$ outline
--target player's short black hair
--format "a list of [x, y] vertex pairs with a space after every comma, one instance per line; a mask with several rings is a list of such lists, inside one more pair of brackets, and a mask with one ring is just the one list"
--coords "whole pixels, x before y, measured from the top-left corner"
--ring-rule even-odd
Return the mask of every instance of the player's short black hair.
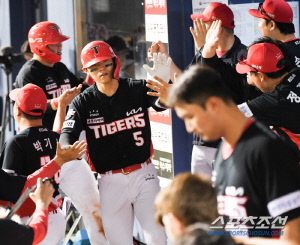
[[[252, 46], [256, 44], [263, 43], [270, 43], [276, 45], [281, 51], [284, 57], [284, 58], [278, 61], [277, 67], [279, 68], [284, 66], [284, 68], [278, 71], [270, 73], [264, 73], [270, 78], [277, 78], [282, 77], [286, 72], [287, 74], [289, 67], [292, 65], [290, 64], [291, 58], [288, 51], [283, 42], [282, 42], [278, 40], [274, 40], [269, 37], [261, 37], [254, 41], [248, 48], [248, 49]], [[256, 73], [258, 72], [254, 72], [252, 73]]]
[[202, 65], [193, 65], [187, 70], [179, 77], [179, 81], [174, 84], [170, 91], [167, 102], [167, 105], [171, 107], [178, 103], [189, 104], [195, 104], [199, 105], [205, 109], [205, 105], [208, 98], [215, 96], [221, 98], [226, 104], [234, 103], [231, 98], [230, 94], [226, 87], [224, 82], [221, 77], [217, 71], [209, 67], [205, 66], [201, 64]]
[[[290, 34], [294, 34], [295, 32], [295, 28], [293, 23], [286, 23], [278, 22], [274, 21], [279, 30], [281, 34], [287, 35]], [[267, 19], [265, 19], [266, 21], [266, 25], [268, 25], [269, 24], [271, 20]]]
[[38, 113], [42, 112], [42, 115], [38, 116], [28, 115], [30, 114], [28, 114], [23, 111], [22, 112], [24, 116], [27, 120], [34, 120], [43, 119], [44, 115], [43, 110], [39, 109], [35, 109], [31, 111], [34, 111], [32, 112]]

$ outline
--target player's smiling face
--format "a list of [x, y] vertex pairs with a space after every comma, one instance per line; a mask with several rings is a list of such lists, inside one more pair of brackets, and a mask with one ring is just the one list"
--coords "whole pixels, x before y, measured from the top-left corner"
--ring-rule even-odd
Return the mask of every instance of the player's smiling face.
[[97, 82], [104, 84], [111, 82], [113, 78], [113, 70], [114, 68], [112, 59], [107, 59], [87, 68], [87, 71], [92, 78]]
[[175, 110], [178, 116], [179, 117], [184, 120], [187, 132], [196, 134], [202, 137], [204, 141], [213, 141], [218, 139], [223, 135], [219, 135], [219, 132], [217, 132], [218, 127], [216, 123], [216, 118], [214, 114], [206, 105], [206, 109], [196, 104], [175, 104]]

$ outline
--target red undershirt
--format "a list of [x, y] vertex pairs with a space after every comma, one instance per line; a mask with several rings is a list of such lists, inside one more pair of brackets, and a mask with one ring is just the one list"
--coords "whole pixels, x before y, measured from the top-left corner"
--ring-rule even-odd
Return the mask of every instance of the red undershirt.
[[224, 51], [220, 51], [216, 50], [216, 53], [219, 59], [220, 58], [229, 50]]
[[[222, 156], [224, 160], [228, 159], [231, 155], [234, 150], [234, 148], [235, 146], [232, 147], [228, 142], [224, 141], [222, 149]], [[253, 118], [249, 118], [246, 123], [244, 127], [241, 135], [245, 132], [254, 121], [254, 119]]]

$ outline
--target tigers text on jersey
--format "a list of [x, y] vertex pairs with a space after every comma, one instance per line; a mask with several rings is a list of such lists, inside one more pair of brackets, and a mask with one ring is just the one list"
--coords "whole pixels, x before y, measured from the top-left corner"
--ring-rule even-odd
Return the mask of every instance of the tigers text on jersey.
[[223, 159], [222, 152], [223, 142], [216, 156], [215, 168], [212, 179], [214, 183], [217, 195], [219, 214], [225, 217], [225, 222], [230, 217], [248, 217], [253, 216], [257, 217], [268, 216], [276, 217], [279, 216], [283, 217], [288, 216], [287, 221], [291, 220], [300, 216], [300, 184], [299, 180], [300, 174], [299, 162], [297, 152], [295, 151], [267, 128], [258, 122], [253, 122], [240, 138], [232, 153], [227, 159]]
[[[20, 88], [28, 83], [32, 83], [42, 88], [46, 95], [47, 99], [51, 99], [59, 97], [64, 91], [73, 87], [77, 86], [82, 83], [82, 79], [78, 79], [74, 74], [70, 72], [64, 64], [60, 62], [55, 63], [53, 67], [49, 67], [42, 64], [36, 60], [27, 61], [21, 69], [16, 79], [16, 87]], [[56, 111], [47, 111], [43, 119], [43, 125], [51, 129], [54, 119]]]
[[[59, 136], [60, 135], [43, 127], [31, 127], [21, 131], [18, 135], [10, 138], [5, 144], [0, 158], [0, 162], [3, 169], [13, 171], [19, 175], [23, 175], [27, 176], [39, 169], [53, 159], [56, 153], [56, 146]], [[59, 170], [54, 177], [55, 192], [52, 199], [52, 202], [49, 207], [49, 211], [55, 210], [61, 203], [61, 197], [58, 191], [59, 175]], [[22, 217], [31, 215], [35, 209], [35, 205], [29, 197], [20, 208], [17, 213]]]
[[85, 130], [87, 139], [89, 156], [97, 172], [101, 173], [107, 171], [120, 169], [135, 164], [144, 162], [150, 157], [151, 133], [148, 111], [150, 106], [157, 110], [164, 110], [155, 105], [157, 98], [146, 95], [149, 90], [146, 86], [146, 81], [121, 78], [119, 80], [119, 86], [116, 92], [113, 96], [109, 97], [99, 91], [96, 84], [87, 89], [73, 100], [66, 117], [62, 131], [62, 136], [66, 133], [79, 137], [80, 131]]

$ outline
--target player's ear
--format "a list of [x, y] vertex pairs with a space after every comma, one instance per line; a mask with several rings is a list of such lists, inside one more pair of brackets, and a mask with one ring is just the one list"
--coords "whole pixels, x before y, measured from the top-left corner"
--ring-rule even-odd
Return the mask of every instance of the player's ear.
[[22, 111], [17, 105], [16, 108], [16, 112], [18, 116], [20, 116], [22, 112]]
[[86, 68], [82, 68], [82, 69], [85, 73], [89, 73], [88, 72]]
[[274, 31], [276, 27], [276, 23], [272, 20], [270, 22], [270, 31]]
[[206, 104], [205, 106], [207, 111], [209, 111], [218, 112], [220, 109], [220, 105], [221, 101], [220, 98], [219, 98], [215, 96], [212, 96], [207, 99]]

